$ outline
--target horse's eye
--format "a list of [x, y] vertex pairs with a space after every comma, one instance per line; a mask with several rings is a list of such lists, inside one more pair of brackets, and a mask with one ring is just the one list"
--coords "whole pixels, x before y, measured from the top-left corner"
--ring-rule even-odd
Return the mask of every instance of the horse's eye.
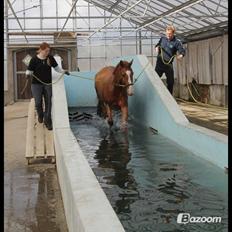
[[122, 73], [122, 76], [125, 77], [126, 75], [126, 73]]

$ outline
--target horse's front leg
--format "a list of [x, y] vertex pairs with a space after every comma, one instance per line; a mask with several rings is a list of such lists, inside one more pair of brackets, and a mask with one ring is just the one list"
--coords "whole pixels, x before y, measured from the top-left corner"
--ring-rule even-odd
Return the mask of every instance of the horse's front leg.
[[108, 120], [107, 120], [110, 127], [113, 125], [113, 115], [112, 110], [109, 105], [106, 105], [106, 109], [108, 118]]
[[121, 106], [121, 116], [122, 114], [121, 119], [121, 128], [126, 128], [127, 127], [128, 115], [128, 107], [126, 104], [125, 106]]

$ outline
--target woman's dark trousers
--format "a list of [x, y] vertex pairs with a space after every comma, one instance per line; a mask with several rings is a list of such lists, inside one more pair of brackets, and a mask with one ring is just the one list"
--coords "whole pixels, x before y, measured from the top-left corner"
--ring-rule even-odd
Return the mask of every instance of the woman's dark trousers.
[[[51, 125], [52, 122], [51, 117], [51, 113], [52, 101], [51, 103], [52, 95], [52, 87], [51, 85], [37, 84], [32, 84], [31, 86], [32, 94], [35, 100], [35, 105], [39, 120], [44, 119], [45, 126], [46, 125]], [[45, 106], [45, 110], [43, 113], [43, 98], [44, 97]]]

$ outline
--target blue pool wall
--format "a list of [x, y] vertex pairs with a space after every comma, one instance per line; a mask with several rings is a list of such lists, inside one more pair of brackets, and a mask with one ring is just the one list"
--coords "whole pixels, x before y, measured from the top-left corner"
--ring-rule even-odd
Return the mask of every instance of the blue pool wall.
[[93, 107], [97, 105], [97, 97], [95, 92], [94, 83], [94, 79], [96, 72], [70, 72], [71, 75], [67, 76], [65, 76], [64, 80], [66, 92], [67, 102], [69, 107], [78, 107], [82, 106], [87, 107]]
[[[228, 167], [228, 136], [216, 132], [190, 123], [183, 113], [178, 105], [154, 70], [154, 68], [148, 60], [146, 56], [142, 55], [138, 55], [136, 56], [125, 56], [113, 60], [111, 64], [116, 65], [121, 60], [133, 61], [132, 68], [134, 72], [134, 78], [140, 77], [139, 78], [134, 86], [134, 95], [129, 98], [129, 115], [136, 121], [148, 127], [151, 127], [155, 129], [162, 135], [168, 138], [199, 156], [222, 168]], [[97, 99], [94, 87], [94, 81], [83, 79], [73, 76], [66, 76], [64, 80], [68, 105], [70, 107], [80, 106], [84, 107], [89, 106], [96, 106], [97, 102]], [[73, 72], [70, 74], [78, 75], [89, 78], [94, 79], [95, 72]]]

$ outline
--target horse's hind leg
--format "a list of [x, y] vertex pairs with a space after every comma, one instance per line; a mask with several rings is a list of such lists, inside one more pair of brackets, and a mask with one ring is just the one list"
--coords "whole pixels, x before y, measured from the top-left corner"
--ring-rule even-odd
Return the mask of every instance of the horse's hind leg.
[[102, 103], [99, 99], [97, 107], [97, 115], [101, 117], [102, 117]]
[[97, 115], [103, 118], [106, 118], [107, 116], [107, 111], [105, 103], [99, 100], [98, 102], [97, 109]]
[[108, 120], [107, 120], [110, 127], [113, 125], [113, 115], [112, 110], [109, 105], [106, 105], [106, 113], [107, 111]]

